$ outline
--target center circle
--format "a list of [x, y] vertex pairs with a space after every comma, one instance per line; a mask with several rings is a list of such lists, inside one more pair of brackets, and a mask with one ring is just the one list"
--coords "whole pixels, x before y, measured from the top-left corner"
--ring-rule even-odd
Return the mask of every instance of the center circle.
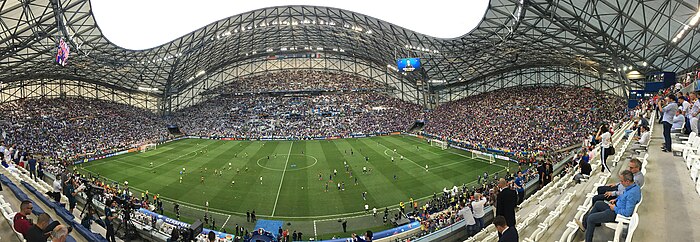
[[[312, 155], [302, 154], [277, 154], [276, 157], [273, 155], [269, 156], [270, 161], [275, 160], [283, 164], [288, 163], [287, 165], [292, 167], [286, 169], [286, 171], [293, 171], [305, 169], [312, 167], [318, 163], [318, 159]], [[281, 172], [285, 170], [283, 169], [273, 167], [269, 167], [268, 164], [263, 164], [265, 160], [268, 160], [267, 155], [258, 159], [255, 163], [261, 168], [274, 171], [279, 171]], [[313, 163], [309, 164], [309, 160], [299, 161], [301, 160], [295, 160], [294, 157], [308, 157], [313, 159]], [[287, 157], [289, 158], [289, 162], [287, 162]]]

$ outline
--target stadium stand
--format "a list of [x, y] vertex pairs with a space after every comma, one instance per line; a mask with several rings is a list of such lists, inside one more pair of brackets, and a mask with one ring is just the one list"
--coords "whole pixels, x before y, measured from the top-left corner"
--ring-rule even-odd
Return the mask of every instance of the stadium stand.
[[175, 114], [172, 122], [180, 126], [182, 131], [190, 135], [209, 137], [237, 137], [254, 139], [266, 137], [291, 138], [335, 137], [347, 137], [352, 134], [367, 134], [396, 132], [404, 131], [411, 127], [420, 116], [420, 107], [403, 101], [376, 93], [357, 93], [309, 95], [291, 97], [273, 96], [263, 94], [244, 97], [229, 97], [223, 96], [206, 101], [180, 111]]
[[623, 99], [589, 89], [569, 87], [519, 87], [504, 89], [469, 97], [442, 105], [427, 114], [428, 123], [425, 128], [426, 133], [466, 144], [471, 147], [481, 147], [512, 152], [520, 152], [555, 151], [576, 144], [593, 132], [602, 123], [612, 123], [622, 118], [624, 104]]
[[207, 91], [207, 94], [217, 94], [224, 95], [268, 93], [273, 92], [282, 92], [287, 93], [291, 92], [312, 91], [342, 91], [375, 90], [381, 88], [379, 84], [366, 78], [359, 77], [353, 74], [323, 71], [305, 70], [284, 70], [245, 77], [235, 79], [228, 83], [211, 90]]
[[[5, 103], [0, 106], [0, 128], [6, 132], [5, 144], [13, 144], [7, 147], [26, 152], [29, 148], [33, 154], [43, 156], [55, 161], [65, 161], [93, 155], [107, 154], [114, 151], [138, 146], [140, 144], [162, 139], [168, 137], [158, 116], [151, 112], [128, 105], [96, 99], [72, 98], [46, 98], [44, 99], [28, 99]], [[20, 155], [12, 154], [14, 159], [18, 161]]]
[[[246, 10], [229, 17], [195, 10], [203, 3], [189, 4], [178, 14], [179, 1], [170, 1], [166, 12], [108, 0], [166, 21], [140, 21], [142, 27], [150, 23], [163, 24], [139, 34], [108, 34], [108, 22], [101, 15], [97, 26], [98, 0], [19, 0], [0, 3], [0, 163], [0, 211], [7, 223], [0, 223], [0, 241], [25, 241], [12, 224], [20, 201], [32, 200], [34, 216], [44, 212], [73, 229], [68, 241], [106, 241], [100, 221], [83, 228], [79, 210], [92, 206], [101, 216], [110, 200], [117, 199], [127, 207], [141, 207], [130, 213], [134, 227], [142, 237], [161, 242], [190, 224], [180, 221], [178, 202], [189, 208], [183, 220], [208, 217], [210, 198], [216, 199], [211, 209], [227, 219], [220, 228], [236, 224], [238, 239], [224, 232], [214, 232], [218, 242], [271, 236], [275, 232], [261, 230], [253, 218], [237, 231], [243, 209], [258, 209], [258, 217], [303, 223], [303, 233], [333, 237], [332, 242], [353, 241], [342, 222], [343, 236], [333, 236], [339, 228], [317, 233], [317, 222], [336, 227], [343, 220], [370, 217], [369, 204], [400, 212], [392, 219], [370, 218], [362, 228], [395, 227], [378, 233], [377, 241], [497, 241], [501, 234], [490, 224], [503, 195], [517, 189], [511, 170], [524, 170], [524, 189], [514, 217], [520, 241], [582, 241], [582, 227], [600, 221], [583, 221], [592, 209], [600, 210], [603, 190], [623, 191], [623, 185], [614, 186], [623, 170], [625, 185], [642, 173], [645, 180], [631, 214], [613, 210], [616, 218], [595, 229], [594, 241], [696, 241], [700, 236], [700, 130], [700, 102], [692, 94], [700, 89], [699, 1], [528, 1], [476, 1], [423, 4], [412, 16], [409, 11], [399, 22], [360, 7], [381, 8], [369, 4], [343, 6], [335, 0], [327, 6], [286, 5], [271, 6], [250, 0], [217, 9]], [[322, 163], [332, 159], [342, 163], [357, 187], [340, 196], [332, 192], [337, 211], [315, 196], [302, 196], [319, 185], [326, 175], [345, 192], [345, 182], [336, 177], [336, 168]], [[225, 159], [239, 150], [245, 155], [237, 163], [252, 174], [241, 179], [235, 166], [236, 181], [198, 177], [182, 180], [187, 171], [222, 175]], [[379, 176], [360, 181], [349, 163], [362, 160], [367, 163], [386, 160], [390, 165], [376, 170]], [[212, 17], [211, 23], [198, 23], [199, 29], [183, 29], [183, 25], [168, 26], [168, 18]], [[467, 232], [470, 206], [483, 211], [484, 228]], [[183, 30], [177, 36], [137, 48], [125, 46], [155, 39], [147, 35], [174, 32], [168, 28]], [[456, 9], [475, 22], [454, 24], [455, 18], [432, 23]], [[164, 195], [173, 209], [164, 213], [159, 194], [150, 197], [147, 188], [174, 193]], [[88, 164], [95, 160], [128, 153], [133, 160]], [[321, 163], [305, 144], [323, 142]], [[610, 133], [614, 155], [606, 156], [607, 138], [600, 145], [601, 133]], [[118, 13], [117, 26], [131, 30], [120, 11], [108, 8], [108, 13]], [[474, 179], [476, 169], [489, 169], [475, 184], [460, 179]], [[286, 214], [296, 203], [319, 206]], [[407, 1], [382, 10], [388, 12], [416, 5]], [[364, 140], [341, 140], [343, 148], [329, 140], [377, 135]], [[180, 148], [161, 147], [161, 143], [182, 140]], [[270, 212], [259, 203], [272, 201], [274, 189], [278, 189]], [[63, 185], [79, 186], [76, 200]], [[495, 184], [504, 170], [509, 185]], [[105, 175], [121, 165], [135, 169]], [[362, 191], [365, 212], [354, 202]], [[390, 139], [410, 135], [415, 144]], [[672, 136], [663, 120], [673, 116]], [[212, 162], [202, 165], [212, 143]], [[374, 139], [388, 142], [371, 146], [361, 142]], [[134, 153], [144, 147], [159, 147], [157, 151]], [[101, 191], [93, 197], [84, 192], [85, 187]], [[39, 160], [36, 179], [29, 167]], [[220, 154], [224, 143], [238, 145]], [[296, 148], [304, 158], [291, 162]], [[409, 170], [393, 158], [410, 161]], [[194, 241], [206, 241], [206, 228]], [[217, 188], [230, 182], [232, 192]], [[450, 147], [466, 151], [447, 155]], [[291, 173], [304, 173], [293, 179], [283, 179]], [[429, 165], [410, 159], [420, 155]], [[422, 182], [416, 189], [405, 180]], [[354, 157], [344, 162], [342, 150]], [[151, 158], [150, 167], [137, 162]], [[391, 175], [396, 186], [388, 192]], [[78, 209], [65, 209], [78, 200]], [[659, 111], [665, 105], [670, 101], [670, 111]], [[429, 192], [446, 184], [430, 198]], [[197, 190], [189, 186], [199, 178]], [[176, 212], [177, 220], [165, 216]], [[130, 41], [117, 43], [120, 36]]]

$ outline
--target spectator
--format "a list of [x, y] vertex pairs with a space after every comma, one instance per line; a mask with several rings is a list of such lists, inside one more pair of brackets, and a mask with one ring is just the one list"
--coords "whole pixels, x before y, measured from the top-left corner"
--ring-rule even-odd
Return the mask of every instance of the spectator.
[[516, 204], [518, 200], [516, 192], [509, 187], [505, 179], [501, 178], [498, 183], [499, 192], [497, 196], [496, 207], [496, 215], [500, 215], [505, 217], [508, 226], [513, 227], [515, 226], [516, 219], [515, 218], [515, 210]]
[[604, 171], [611, 172], [606, 162], [608, 157], [609, 156], [614, 154], [614, 148], [611, 143], [611, 139], [612, 135], [610, 132], [610, 128], [605, 124], [600, 127], [596, 137], [596, 140], [600, 141], [601, 153], [601, 172], [606, 172]]
[[496, 228], [498, 232], [499, 239], [498, 242], [518, 242], [519, 238], [518, 233], [515, 227], [507, 225], [506, 218], [502, 216], [496, 216], [493, 223]]
[[37, 162], [34, 158], [34, 157], [30, 155], [29, 157], [28, 164], [30, 176], [31, 179], [36, 180], [37, 166]]
[[462, 216], [466, 223], [465, 223], [468, 235], [470, 236], [476, 233], [474, 228], [476, 223], [471, 208], [463, 203], [461, 205], [462, 209], [458, 212], [458, 215]]
[[76, 206], [77, 201], [75, 195], [76, 197], [77, 193], [75, 189], [76, 185], [73, 179], [68, 179], [65, 184], [64, 189], [64, 195], [68, 198], [69, 204], [69, 212], [73, 213], [73, 211]]
[[673, 133], [678, 133], [682, 132], [683, 125], [685, 124], [685, 117], [682, 112], [681, 109], [677, 109], [675, 116], [673, 117], [671, 131]]
[[578, 184], [584, 176], [590, 176], [591, 172], [592, 172], [592, 168], [590, 164], [586, 159], [586, 161], [582, 160], [579, 164], [579, 172], [575, 175], [573, 179]]
[[671, 152], [671, 131], [673, 120], [674, 115], [678, 109], [677, 101], [674, 95], [670, 94], [670, 95], [666, 96], [664, 100], [659, 103], [658, 107], [659, 111], [663, 114], [662, 122], [664, 130], [663, 133], [665, 142], [662, 148], [662, 152]]
[[691, 131], [692, 132], [698, 133], [698, 122], [699, 118], [698, 114], [700, 114], [700, 101], [698, 100], [697, 93], [695, 92], [691, 92], [689, 96], [690, 98], [689, 102], [693, 104], [691, 106], [689, 109], [686, 114], [686, 115], [689, 119]]
[[14, 229], [21, 234], [26, 237], [28, 235], [27, 233], [32, 225], [32, 222], [26, 217], [32, 213], [33, 205], [31, 201], [26, 200], [21, 202], [20, 207], [20, 212], [16, 213], [13, 219]]
[[171, 232], [170, 237], [165, 241], [168, 242], [175, 242], [179, 241], [180, 234], [178, 229], [173, 229]]
[[115, 233], [113, 225], [113, 221], [116, 217], [116, 207], [117, 203], [116, 200], [112, 200], [109, 204], [111, 206], [106, 206], [105, 209], [105, 217], [104, 221], [106, 230], [106, 234], [105, 236], [108, 242], [115, 242]]
[[478, 193], [474, 194], [475, 199], [471, 203], [473, 210], [475, 221], [475, 231], [480, 231], [483, 227], [484, 229], [484, 222], [483, 218], [485, 214], [484, 211], [484, 206], [486, 203], [486, 198], [482, 197], [482, 194]]
[[207, 241], [210, 242], [215, 242], [217, 238], [215, 233], [213, 231], [209, 231], [207, 238]]
[[523, 175], [521, 171], [518, 171], [517, 176], [514, 180], [514, 182], [513, 184], [516, 189], [516, 191], [518, 195], [518, 199], [517, 204], [519, 204], [523, 202], [524, 201], [525, 189], [525, 184]]
[[52, 185], [53, 189], [53, 191], [51, 195], [53, 199], [57, 202], [60, 202], [61, 198], [61, 193], [62, 189], [60, 177], [56, 176], [54, 180]]
[[67, 238], [67, 236], [70, 231], [70, 229], [62, 225], [59, 225], [55, 227], [51, 233], [52, 242], [65, 242]]
[[44, 213], [38, 215], [37, 223], [33, 224], [26, 234], [24, 238], [29, 242], [43, 242], [47, 241], [48, 237], [50, 236], [50, 232], [59, 225], [59, 221], [50, 222], [51, 219], [48, 214]]
[[634, 176], [629, 170], [625, 170], [620, 175], [620, 182], [625, 188], [624, 192], [617, 200], [612, 200], [610, 204], [606, 203], [603, 201], [599, 201], [594, 204], [592, 209], [588, 214], [584, 216], [583, 221], [575, 220], [581, 231], [585, 232], [585, 242], [592, 242], [596, 224], [599, 224], [609, 222], [614, 222], [617, 214], [628, 217], [631, 216], [637, 203], [640, 201], [641, 197], [640, 187], [634, 183]]
[[[601, 200], [609, 201], [618, 197], [625, 191], [625, 187], [622, 182], [617, 183], [609, 184], [605, 186], [601, 186], [597, 188], [598, 194], [591, 199], [593, 204], [598, 201], [603, 201]], [[634, 158], [629, 161], [629, 171], [633, 173], [634, 179], [634, 183], [638, 185], [641, 189], [644, 183], [644, 176], [641, 170], [641, 161], [636, 158]]]
[[633, 140], [637, 140], [636, 141], [632, 146], [631, 150], [636, 150], [645, 149], [641, 146], [643, 145], [647, 145], [648, 144], [650, 140], [650, 136], [649, 127], [647, 126], [640, 126], [640, 130], [641, 134], [640, 137], [633, 137]]

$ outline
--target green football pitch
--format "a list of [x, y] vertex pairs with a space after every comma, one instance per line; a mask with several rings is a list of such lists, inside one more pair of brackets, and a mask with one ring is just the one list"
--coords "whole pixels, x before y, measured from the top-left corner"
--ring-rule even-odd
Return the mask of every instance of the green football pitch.
[[[411, 198], [419, 200], [426, 199], [452, 185], [473, 184], [483, 172], [504, 174], [509, 162], [497, 160], [493, 165], [482, 159], [471, 159], [471, 153], [452, 148], [445, 150], [432, 146], [423, 139], [402, 135], [394, 135], [366, 138], [357, 138], [330, 140], [281, 141], [229, 141], [198, 139], [185, 139], [158, 146], [155, 150], [142, 153], [131, 153], [82, 164], [80, 169], [120, 183], [127, 181], [135, 194], [147, 190], [151, 195], [158, 194], [166, 201], [178, 203], [185, 207], [204, 210], [207, 201], [209, 211], [224, 215], [245, 216], [246, 211], [256, 210], [257, 217], [289, 221], [331, 219], [363, 215], [365, 203], [371, 208], [396, 207], [400, 201], [406, 202]], [[338, 188], [338, 183], [344, 184], [344, 190]], [[329, 181], [335, 169], [338, 173]], [[362, 192], [367, 192], [365, 201]], [[366, 166], [368, 173], [362, 172]]]

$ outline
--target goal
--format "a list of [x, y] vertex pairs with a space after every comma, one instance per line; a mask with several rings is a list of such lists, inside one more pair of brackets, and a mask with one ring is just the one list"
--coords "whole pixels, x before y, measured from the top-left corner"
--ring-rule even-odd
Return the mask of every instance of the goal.
[[438, 147], [442, 149], [442, 150], [446, 150], [448, 147], [448, 146], [447, 142], [434, 139], [431, 139], [430, 142], [431, 146]]
[[152, 150], [155, 150], [157, 146], [156, 144], [152, 143], [150, 144], [146, 144], [141, 146], [140, 148], [140, 152], [144, 152]]
[[495, 159], [494, 155], [486, 153], [483, 153], [479, 151], [472, 151], [472, 159], [480, 159], [485, 160], [492, 164], [495, 163]]

